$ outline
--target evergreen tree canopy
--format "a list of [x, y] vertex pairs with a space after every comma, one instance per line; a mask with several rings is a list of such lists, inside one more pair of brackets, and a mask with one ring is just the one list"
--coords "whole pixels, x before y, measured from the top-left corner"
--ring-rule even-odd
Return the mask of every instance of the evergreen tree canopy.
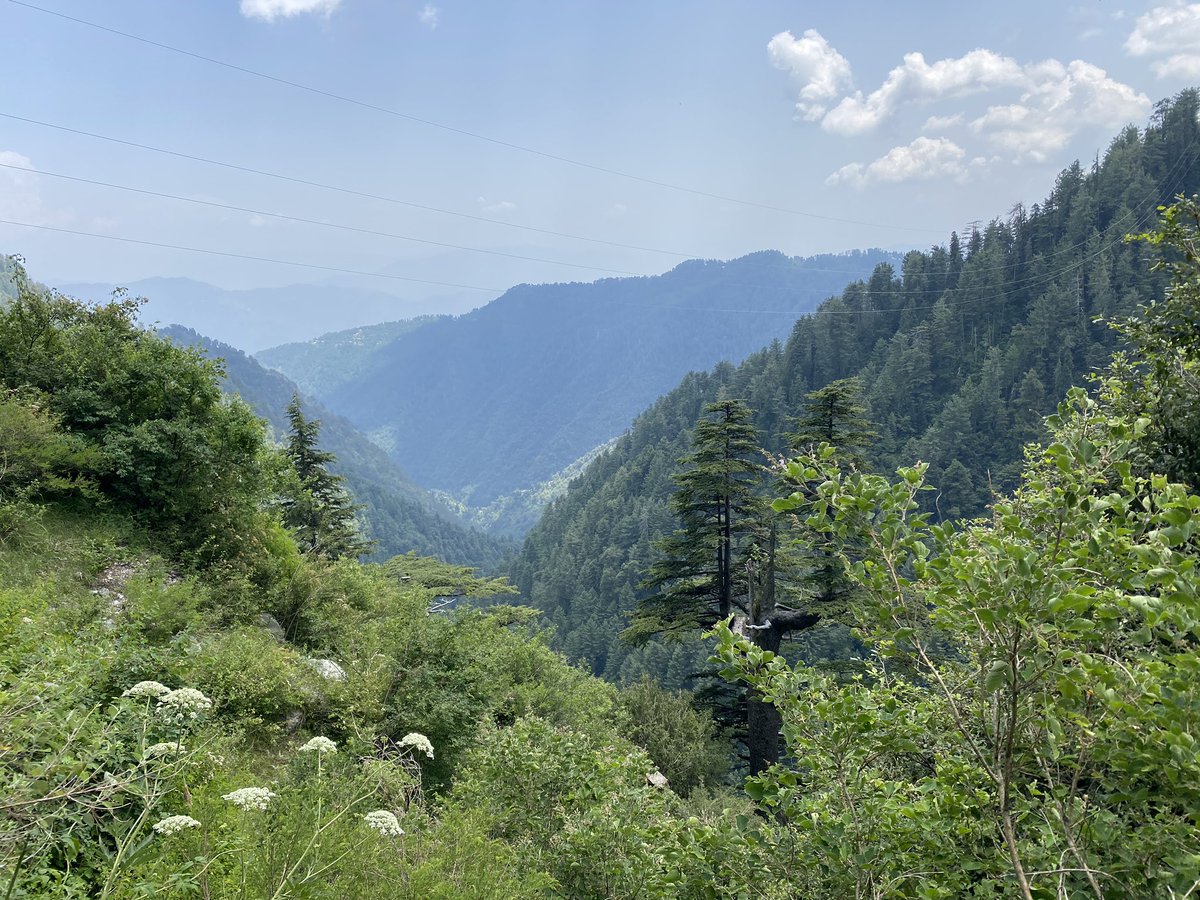
[[303, 413], [298, 396], [294, 396], [287, 410], [291, 428], [286, 450], [298, 481], [284, 501], [284, 524], [291, 529], [302, 552], [333, 559], [358, 556], [366, 552], [370, 544], [362, 538], [355, 516], [358, 509], [345, 489], [343, 477], [330, 472], [328, 467], [335, 459], [334, 454], [319, 449], [318, 440], [321, 424], [320, 420], [307, 418]]
[[743, 400], [724, 399], [707, 405], [693, 432], [693, 451], [678, 461], [682, 469], [672, 476], [677, 488], [669, 503], [681, 527], [655, 545], [659, 555], [643, 585], [655, 592], [640, 604], [626, 636], [638, 642], [658, 633], [692, 631], [728, 617], [744, 584], [744, 556], [749, 548], [749, 535], [760, 525], [762, 506], [756, 492], [765, 471], [749, 409]]
[[865, 457], [865, 451], [878, 436], [866, 423], [867, 408], [862, 401], [863, 384], [860, 377], [837, 380], [808, 394], [805, 399], [803, 411], [796, 421], [796, 430], [786, 435], [791, 450], [808, 450], [826, 442], [836, 448], [843, 463], [863, 464]]

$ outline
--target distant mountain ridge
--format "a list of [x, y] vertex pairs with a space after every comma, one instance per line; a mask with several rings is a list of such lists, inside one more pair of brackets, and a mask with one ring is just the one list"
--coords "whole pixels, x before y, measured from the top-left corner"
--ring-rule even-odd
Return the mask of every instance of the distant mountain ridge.
[[[1007, 220], [995, 219], [960, 243], [957, 234], [944, 246], [908, 253], [901, 267], [881, 266], [866, 282], [852, 283], [813, 314], [799, 319], [785, 342], [768, 345], [737, 366], [723, 364], [688, 376], [640, 416], [610, 451], [595, 459], [531, 530], [508, 572], [527, 603], [543, 611], [559, 649], [611, 681], [634, 682], [647, 673], [677, 683], [667, 672], [695, 671], [706, 655], [700, 647], [690, 659], [678, 646], [656, 641], [637, 648], [620, 639], [657, 554], [653, 543], [679, 526], [669, 506], [679, 459], [690, 451], [693, 429], [706, 404], [724, 398], [744, 399], [752, 409], [762, 448], [782, 454], [810, 392], [847, 377], [860, 378], [869, 418], [878, 435], [867, 458], [871, 468], [885, 473], [923, 460], [935, 490], [920, 498], [928, 511], [948, 520], [981, 513], [995, 491], [1011, 489], [1021, 469], [1023, 444], [1045, 438], [1044, 420], [1072, 385], [1087, 385], [1088, 374], [1106, 365], [1121, 338], [1106, 324], [1163, 294], [1167, 276], [1152, 266], [1156, 253], [1125, 235], [1154, 227], [1159, 206], [1200, 190], [1200, 91], [1191, 90], [1159, 105], [1147, 129], [1130, 126], [1114, 139], [1103, 158], [1087, 169], [1077, 162], [1062, 171], [1043, 203], [1014, 207]], [[804, 602], [799, 591], [788, 603]]]
[[[371, 538], [379, 542], [374, 556], [381, 559], [413, 551], [454, 563], [490, 569], [512, 548], [508, 542], [488, 536], [462, 522], [452, 511], [410, 480], [399, 466], [344, 419], [317, 402], [301, 396], [306, 415], [321, 420], [320, 446], [336, 454], [335, 469], [346, 478], [346, 486], [364, 508], [363, 515]], [[293, 395], [299, 392], [296, 385], [280, 373], [266, 369], [250, 357], [235, 348], [177, 324], [158, 329], [158, 333], [181, 345], [201, 347], [207, 355], [225, 360], [227, 389], [241, 397], [270, 425], [277, 438], [288, 434], [286, 408]]]
[[[424, 486], [444, 492], [466, 506], [480, 510], [509, 495], [534, 488], [629, 427], [634, 417], [691, 370], [708, 368], [723, 359], [737, 362], [775, 337], [785, 338], [796, 318], [882, 262], [899, 263], [900, 254], [873, 250], [799, 258], [768, 250], [730, 261], [691, 260], [662, 275], [561, 284], [516, 286], [486, 306], [463, 315], [434, 321], [375, 350], [368, 365], [358, 375], [319, 395], [326, 404], [355, 423]], [[291, 370], [271, 350], [267, 353], [286, 373]], [[502, 532], [507, 527], [501, 516], [495, 527]]]
[[445, 317], [422, 316], [415, 318], [362, 326], [322, 335], [307, 341], [283, 344], [253, 353], [254, 358], [267, 367], [285, 373], [304, 391], [313, 397], [327, 394], [355, 376], [369, 366], [376, 352], [401, 336]]
[[[387, 292], [347, 286], [298, 284], [282, 287], [239, 290], [226, 289], [185, 278], [154, 278], [122, 284], [131, 296], [144, 296], [149, 300], [140, 317], [145, 325], [178, 323], [248, 353], [276, 345], [307, 340], [324, 333], [346, 329], [366, 323], [391, 321], [449, 310], [439, 301], [412, 301]], [[89, 301], [107, 301], [116, 285], [95, 283], [57, 285], [65, 294]], [[462, 311], [471, 307], [461, 304], [449, 311]], [[470, 300], [481, 303], [485, 295]]]

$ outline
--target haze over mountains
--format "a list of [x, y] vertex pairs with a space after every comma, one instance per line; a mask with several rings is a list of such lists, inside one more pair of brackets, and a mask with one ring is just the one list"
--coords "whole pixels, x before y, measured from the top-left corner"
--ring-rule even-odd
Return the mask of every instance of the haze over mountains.
[[185, 278], [152, 278], [117, 285], [98, 283], [62, 284], [56, 286], [68, 295], [95, 302], [107, 300], [115, 288], [122, 287], [132, 296], [148, 299], [140, 317], [145, 324], [180, 324], [248, 353], [283, 343], [308, 340], [318, 335], [365, 324], [415, 317], [432, 313], [463, 312], [487, 300], [487, 295], [465, 294], [411, 301], [384, 291], [344, 285], [297, 284], [281, 287], [232, 290]]
[[309, 354], [278, 348], [261, 354], [263, 359], [296, 377], [330, 363], [329, 354], [344, 356], [355, 375], [316, 394], [332, 409], [347, 417], [390, 453], [419, 484], [449, 494], [470, 515], [499, 533], [519, 533], [532, 522], [524, 498], [581, 458], [626, 430], [637, 414], [691, 370], [707, 368], [721, 360], [736, 361], [789, 331], [794, 320], [849, 282], [867, 276], [880, 261], [899, 262], [899, 254], [870, 250], [797, 259], [769, 250], [730, 261], [692, 260], [661, 276], [551, 285], [519, 285], [484, 307], [462, 316], [432, 320], [386, 344], [365, 348], [353, 340], [313, 342]]
[[[1125, 236], [1154, 226], [1159, 205], [1200, 190], [1200, 92], [1191, 90], [1161, 104], [1147, 129], [1126, 128], [1092, 168], [1075, 163], [1061, 172], [1044, 201], [991, 222], [968, 240], [908, 254], [900, 268], [881, 266], [866, 284], [850, 284], [814, 314], [798, 320], [785, 343], [764, 348], [741, 364], [690, 375], [643, 413], [612, 450], [593, 463], [544, 514], [509, 570], [525, 601], [541, 609], [555, 628], [557, 647], [611, 681], [635, 682], [646, 673], [672, 684], [703, 666], [708, 651], [698, 643], [685, 647], [655, 642], [636, 648], [620, 638], [656, 555], [653, 542], [680, 526], [668, 505], [680, 459], [692, 449], [692, 428], [708, 403], [725, 398], [743, 398], [753, 410], [759, 445], [773, 454], [788, 453], [788, 438], [809, 394], [839, 379], [858, 378], [875, 438], [867, 454], [870, 471], [888, 472], [921, 461], [929, 465], [929, 484], [938, 489], [923, 496], [924, 509], [946, 521], [981, 514], [994, 495], [1015, 486], [1025, 442], [1044, 440], [1043, 420], [1074, 385], [1082, 385], [1124, 344], [1110, 325], [1163, 292], [1167, 274], [1151, 267], [1156, 252]], [[776, 482], [764, 487], [765, 496], [777, 496], [784, 487]], [[802, 605], [806, 596], [799, 590], [790, 602]]]
[[[321, 419], [320, 445], [336, 455], [334, 470], [345, 477], [347, 489], [363, 507], [360, 517], [368, 537], [378, 543], [371, 555], [381, 560], [412, 551], [461, 564], [490, 568], [512, 547], [500, 540], [483, 534], [461, 522], [454, 513], [409, 479], [402, 469], [344, 419], [317, 403], [302, 396], [302, 406], [307, 417]], [[269, 370], [235, 348], [178, 325], [159, 329], [158, 333], [184, 346], [198, 346], [210, 357], [223, 359], [226, 373], [225, 388], [245, 400], [270, 426], [276, 440], [285, 440], [289, 429], [286, 408], [299, 388], [279, 372]]]

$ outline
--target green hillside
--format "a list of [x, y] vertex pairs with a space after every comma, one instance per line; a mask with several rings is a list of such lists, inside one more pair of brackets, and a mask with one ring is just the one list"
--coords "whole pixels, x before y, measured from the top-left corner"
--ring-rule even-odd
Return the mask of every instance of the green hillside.
[[[1166, 249], [1170, 281], [1124, 329], [1130, 353], [1107, 366], [1095, 398], [1073, 389], [991, 517], [952, 527], [919, 510], [928, 466], [900, 467], [894, 480], [847, 467], [828, 444], [789, 460], [782, 475], [804, 488], [778, 497], [774, 509], [806, 521], [854, 591], [853, 613], [868, 653], [856, 677], [785, 662], [734, 620], [716, 624], [714, 660], [724, 678], [759, 692], [749, 706], [777, 714], [784, 761], [744, 779], [729, 769], [729, 743], [687, 698], [644, 681], [623, 691], [565, 663], [536, 631], [534, 610], [500, 604], [506, 585], [427, 558], [400, 556], [379, 565], [304, 551], [281, 522], [304, 489], [294, 459], [274, 446], [244, 402], [221, 393], [217, 363], [137, 327], [134, 302], [89, 307], [16, 281], [17, 295], [0, 308], [0, 838], [0, 881], [8, 898], [222, 897], [321, 900], [341, 898], [760, 898], [1154, 897], [1187, 895], [1200, 881], [1198, 690], [1200, 496], [1161, 472], [1200, 482], [1200, 346], [1194, 320], [1200, 297], [1200, 198], [1166, 210], [1160, 229], [1139, 245]], [[697, 391], [736, 379], [731, 369], [688, 381]]]
[[377, 351], [401, 336], [443, 318], [438, 316], [421, 316], [410, 319], [363, 326], [323, 335], [308, 341], [285, 344], [257, 351], [253, 357], [267, 367], [279, 371], [296, 383], [305, 394], [320, 399], [357, 376], [370, 365]]
[[[382, 559], [411, 552], [440, 558], [449, 562], [490, 569], [513, 548], [501, 540], [468, 526], [421, 488], [411, 482], [399, 466], [344, 419], [333, 414], [312, 400], [302, 402], [307, 416], [321, 420], [321, 445], [337, 456], [336, 470], [346, 478], [346, 485], [357, 502], [363, 504], [362, 516], [367, 536], [378, 543], [373, 556]], [[198, 346], [208, 356], [223, 361], [223, 385], [246, 402], [269, 423], [276, 440], [286, 435], [288, 427], [286, 408], [299, 388], [280, 373], [263, 368], [255, 359], [233, 348], [180, 326], [170, 326], [157, 332], [184, 346]]]
[[1147, 129], [1127, 128], [1093, 167], [1073, 165], [1061, 173], [1045, 201], [928, 251], [909, 253], [898, 268], [884, 264], [796, 323], [789, 337], [750, 356], [743, 363], [692, 374], [640, 416], [614, 448], [591, 465], [530, 533], [510, 572], [522, 595], [557, 627], [556, 646], [610, 680], [631, 681], [648, 671], [675, 683], [702, 664], [704, 650], [655, 643], [636, 649], [619, 639], [655, 556], [653, 542], [676, 527], [667, 505], [678, 460], [689, 451], [690, 432], [707, 403], [726, 397], [747, 400], [764, 449], [781, 454], [807, 394], [837, 379], [859, 377], [878, 439], [870, 451], [870, 466], [881, 472], [922, 459], [940, 492], [922, 496], [933, 511], [948, 519], [982, 512], [992, 492], [1011, 489], [1022, 466], [1021, 446], [1041, 433], [1041, 422], [1072, 385], [1083, 384], [1117, 346], [1116, 335], [1097, 319], [1129, 314], [1138, 303], [1161, 292], [1166, 275], [1150, 271], [1148, 249], [1124, 238], [1153, 224], [1158, 205], [1200, 189], [1200, 133], [1197, 92], [1191, 90], [1160, 106]]
[[738, 360], [776, 335], [784, 336], [797, 314], [813, 309], [820, 300], [883, 260], [899, 261], [896, 254], [873, 251], [793, 259], [776, 252], [762, 252], [729, 262], [689, 260], [662, 276], [600, 280], [589, 284], [519, 285], [480, 309], [461, 316], [434, 321], [376, 350], [368, 367], [321, 399], [385, 448], [420, 485], [445, 492], [468, 507], [481, 508], [518, 491], [533, 489], [596, 447], [624, 431], [636, 415], [692, 369], [707, 367], [723, 359]]

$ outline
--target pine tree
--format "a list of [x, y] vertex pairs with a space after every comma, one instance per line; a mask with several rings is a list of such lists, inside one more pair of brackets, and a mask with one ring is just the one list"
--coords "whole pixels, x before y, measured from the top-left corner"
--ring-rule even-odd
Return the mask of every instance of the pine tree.
[[728, 618], [734, 610], [735, 596], [744, 592], [743, 558], [751, 543], [750, 536], [760, 523], [763, 504], [757, 493], [765, 472], [749, 406], [739, 399], [726, 399], [707, 405], [693, 433], [693, 451], [679, 461], [681, 469], [672, 477], [677, 487], [669, 505], [682, 527], [655, 544], [658, 556], [642, 586], [654, 592], [638, 603], [626, 637], [638, 643], [656, 634], [687, 634]]
[[837, 448], [840, 462], [862, 466], [864, 459], [863, 452], [879, 436], [867, 425], [866, 408], [862, 401], [862, 382], [858, 377], [835, 381], [807, 395], [804, 412], [797, 419], [796, 430], [786, 435], [790, 446], [795, 451], [808, 451], [825, 442]]
[[371, 543], [362, 538], [355, 515], [360, 506], [354, 504], [344, 485], [344, 478], [329, 471], [328, 466], [335, 461], [335, 455], [318, 447], [318, 438], [321, 426], [320, 420], [307, 418], [303, 413], [298, 396], [294, 395], [287, 409], [291, 432], [285, 449], [298, 481], [284, 502], [284, 524], [291, 529], [302, 552], [331, 559], [360, 556], [370, 548]]

